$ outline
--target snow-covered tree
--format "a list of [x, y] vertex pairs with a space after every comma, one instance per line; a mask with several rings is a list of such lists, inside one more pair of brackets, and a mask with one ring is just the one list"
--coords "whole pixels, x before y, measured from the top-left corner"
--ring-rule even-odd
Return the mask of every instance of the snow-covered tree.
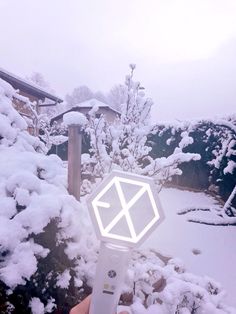
[[52, 88], [50, 86], [49, 82], [47, 82], [42, 74], [38, 72], [34, 72], [28, 77], [26, 77], [27, 80], [33, 83], [39, 87], [40, 87], [45, 90], [49, 92], [53, 92]]
[[65, 98], [67, 103], [67, 108], [70, 108], [80, 103], [91, 99], [94, 98], [102, 102], [107, 103], [107, 97], [100, 91], [94, 92], [89, 88], [86, 86], [79, 86], [73, 90], [71, 94], [67, 94]]
[[117, 110], [119, 111], [121, 109], [121, 105], [126, 102], [127, 93], [126, 90], [126, 86], [119, 84], [120, 85], [115, 85], [109, 92], [107, 96], [107, 100], [111, 107], [113, 107]]
[[94, 93], [93, 97], [98, 100], [106, 104], [107, 102], [107, 97], [100, 91], [98, 91]]
[[178, 166], [184, 162], [188, 162], [192, 160], [197, 160], [201, 157], [198, 154], [184, 153], [183, 148], [189, 144], [192, 140], [185, 131], [181, 136], [181, 140], [171, 156], [153, 159], [150, 155], [151, 147], [147, 145], [147, 137], [152, 128], [150, 121], [150, 114], [153, 103], [151, 99], [145, 97], [144, 89], [139, 82], [133, 80], [135, 65], [131, 63], [131, 74], [126, 76], [125, 85], [122, 87], [125, 92], [124, 103], [120, 105], [121, 115], [117, 115], [117, 118], [113, 124], [108, 124], [104, 116], [96, 118], [96, 112], [98, 108], [94, 107], [90, 112], [89, 124], [86, 129], [91, 141], [91, 161], [87, 159], [86, 168], [89, 162], [94, 166], [94, 176], [102, 177], [105, 173], [109, 172], [113, 168], [119, 168], [123, 170], [150, 176], [154, 178], [160, 187], [174, 175], [180, 175], [181, 172]]
[[[27, 81], [28, 81], [39, 88], [40, 88], [49, 93], [55, 94], [54, 93], [54, 91], [47, 80], [44, 77], [41, 73], [37, 72], [33, 72], [29, 77], [26, 77]], [[47, 117], [52, 118], [50, 117], [54, 116], [59, 113], [59, 112], [64, 106], [64, 104], [60, 104], [60, 105], [57, 104], [53, 106], [41, 107], [40, 108], [40, 113], [42, 116], [43, 126], [48, 119], [47, 118]], [[55, 103], [51, 100], [46, 98], [44, 102], [44, 104], [47, 103], [45, 104]]]
[[67, 94], [65, 98], [68, 105], [68, 108], [70, 108], [79, 103], [90, 99], [94, 97], [94, 93], [86, 86], [79, 86], [73, 90], [71, 94]]

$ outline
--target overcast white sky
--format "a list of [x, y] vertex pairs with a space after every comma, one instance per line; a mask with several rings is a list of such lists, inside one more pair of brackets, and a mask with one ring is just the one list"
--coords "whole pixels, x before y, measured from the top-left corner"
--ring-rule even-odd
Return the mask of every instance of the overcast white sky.
[[194, 118], [228, 114], [236, 111], [236, 0], [70, 0], [0, 0], [0, 67], [24, 77], [35, 71], [41, 72], [57, 93], [62, 97], [80, 85], [87, 85], [94, 91], [99, 90], [106, 92], [115, 84], [122, 83], [128, 70], [128, 64], [132, 62], [137, 64], [136, 78], [146, 87], [146, 93], [156, 102], [153, 111], [153, 121], [160, 120]]

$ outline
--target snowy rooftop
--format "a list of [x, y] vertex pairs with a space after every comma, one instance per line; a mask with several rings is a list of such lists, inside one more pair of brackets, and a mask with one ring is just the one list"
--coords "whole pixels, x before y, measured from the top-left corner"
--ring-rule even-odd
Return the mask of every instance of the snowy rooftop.
[[120, 115], [120, 112], [113, 108], [109, 106], [109, 105], [94, 98], [93, 98], [86, 101], [79, 103], [76, 105], [75, 105], [70, 109], [66, 111], [62, 112], [58, 115], [54, 117], [51, 119], [51, 123], [62, 118], [64, 114], [68, 113], [69, 112], [78, 110], [79, 107], [79, 109], [83, 108], [90, 109], [94, 107], [105, 108], [106, 108]]
[[120, 114], [120, 112], [115, 109], [111, 107], [107, 104], [96, 99], [97, 98], [93, 98], [91, 99], [90, 99], [86, 101], [80, 103], [74, 106], [73, 108], [79, 107], [80, 108], [92, 108], [94, 106], [98, 106], [100, 108], [108, 108], [113, 111]]
[[33, 83], [15, 75], [9, 72], [4, 69], [0, 68], [0, 78], [1, 78], [11, 84], [14, 88], [19, 89], [23, 91], [31, 93], [35, 95], [40, 98], [40, 97], [47, 98], [54, 101], [59, 103], [63, 102], [63, 100], [44, 89]]

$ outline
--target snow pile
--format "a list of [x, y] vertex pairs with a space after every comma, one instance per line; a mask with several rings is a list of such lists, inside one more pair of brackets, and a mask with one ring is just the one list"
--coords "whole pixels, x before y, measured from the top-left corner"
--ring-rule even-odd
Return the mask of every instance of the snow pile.
[[[185, 271], [183, 263], [178, 259], [171, 259], [165, 264], [154, 251], [134, 251], [132, 259], [132, 264], [128, 272], [128, 280], [127, 284], [134, 282], [133, 290], [135, 294], [131, 308], [133, 314], [159, 313], [163, 314], [176, 313], [231, 313], [235, 313], [234, 309], [229, 307], [224, 304], [225, 293], [222, 289], [220, 285], [210, 278], [196, 276]], [[126, 286], [127, 292], [131, 291]]]
[[73, 125], [77, 125], [84, 126], [87, 122], [87, 120], [83, 113], [77, 112], [69, 112], [63, 115], [63, 121], [66, 126]]

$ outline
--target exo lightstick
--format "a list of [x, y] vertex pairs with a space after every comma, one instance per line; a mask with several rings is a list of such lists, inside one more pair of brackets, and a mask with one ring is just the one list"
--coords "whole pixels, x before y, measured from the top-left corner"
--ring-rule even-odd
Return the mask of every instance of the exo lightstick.
[[127, 270], [130, 252], [132, 248], [138, 245], [145, 240], [148, 235], [153, 231], [155, 227], [163, 221], [164, 217], [153, 180], [147, 177], [137, 175], [130, 173], [119, 171], [112, 171], [102, 182], [89, 197], [87, 201], [90, 215], [95, 228], [97, 236], [101, 241], [101, 243], [91, 301], [90, 310], [90, 314], [114, 314], [120, 297], [122, 285]]

